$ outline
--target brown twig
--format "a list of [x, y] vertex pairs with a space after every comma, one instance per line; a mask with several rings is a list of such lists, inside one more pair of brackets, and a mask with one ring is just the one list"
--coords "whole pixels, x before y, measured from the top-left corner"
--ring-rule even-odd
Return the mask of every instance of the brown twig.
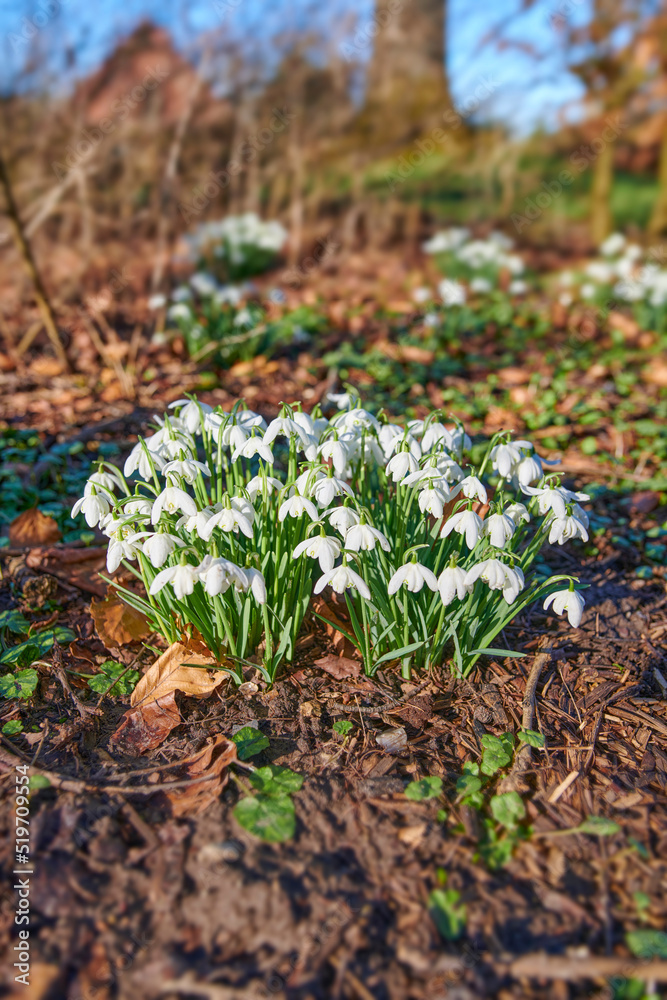
[[[535, 710], [535, 699], [537, 687], [541, 673], [551, 658], [552, 651], [549, 637], [545, 636], [541, 641], [527, 680], [523, 701], [522, 722], [522, 730], [532, 730]], [[499, 785], [499, 789], [501, 793], [520, 790], [524, 785], [524, 774], [528, 769], [532, 760], [532, 750], [530, 745], [526, 743], [517, 750], [511, 770]]]
[[70, 696], [83, 720], [89, 716], [98, 716], [102, 714], [101, 710], [97, 707], [93, 708], [84, 704], [74, 693], [68, 681], [62, 661], [62, 652], [57, 643], [53, 648], [53, 666], [57, 676], [65, 692]]

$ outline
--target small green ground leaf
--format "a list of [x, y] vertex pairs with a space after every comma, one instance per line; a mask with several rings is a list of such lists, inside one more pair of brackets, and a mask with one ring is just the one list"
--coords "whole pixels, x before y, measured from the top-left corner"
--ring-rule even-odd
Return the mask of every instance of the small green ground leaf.
[[626, 942], [629, 948], [636, 957], [643, 959], [651, 959], [655, 958], [667, 960], [667, 933], [651, 928], [630, 931], [626, 936]]
[[335, 733], [342, 736], [347, 736], [353, 729], [353, 723], [348, 720], [340, 720], [335, 722], [332, 728]]
[[262, 794], [282, 796], [297, 792], [301, 789], [304, 780], [303, 776], [286, 768], [275, 765], [269, 765], [256, 769], [250, 776], [250, 781]]
[[113, 680], [119, 677], [126, 669], [123, 665], [109, 659], [100, 665], [100, 673], [88, 679], [89, 688], [99, 694], [106, 692], [113, 696], [130, 695], [139, 679], [140, 675], [138, 671], [130, 670], [110, 688]]
[[517, 735], [520, 740], [534, 748], [543, 748], [545, 744], [545, 739], [543, 735], [533, 730], [520, 730]]
[[279, 796], [260, 794], [254, 797], [244, 798], [234, 807], [233, 814], [238, 823], [249, 832], [261, 839], [270, 842], [283, 842], [292, 838], [296, 828], [296, 822], [294, 805], [289, 795]]
[[260, 753], [269, 747], [269, 740], [256, 728], [249, 726], [245, 726], [232, 736], [232, 740], [237, 744], [237, 752], [239, 760], [244, 761]]
[[621, 827], [615, 822], [604, 817], [596, 816], [588, 816], [585, 821], [575, 828], [573, 832], [582, 833], [600, 836], [608, 836], [616, 834], [621, 831]]
[[417, 781], [413, 781], [408, 784], [405, 790], [405, 797], [413, 801], [425, 801], [439, 796], [442, 792], [442, 779], [437, 776], [427, 776]]
[[30, 624], [23, 614], [19, 611], [15, 609], [5, 611], [0, 614], [0, 629], [6, 629], [15, 634], [27, 634]]
[[480, 791], [482, 787], [482, 780], [478, 777], [472, 774], [465, 774], [457, 779], [456, 788], [457, 795], [464, 796], [468, 796]]
[[491, 812], [495, 820], [505, 827], [511, 829], [516, 826], [519, 821], [524, 818], [526, 813], [524, 804], [519, 794], [515, 791], [510, 791], [493, 797], [490, 802], [490, 806]]
[[9, 736], [14, 735], [23, 731], [23, 725], [20, 719], [16, 719], [6, 722], [2, 727], [2, 733]]
[[38, 674], [36, 670], [32, 669], [24, 669], [14, 675], [10, 674], [0, 677], [0, 696], [7, 698], [30, 698], [34, 692], [38, 682]]
[[30, 776], [29, 783], [29, 788], [31, 792], [51, 787], [50, 780], [44, 775], [37, 773]]
[[436, 889], [430, 893], [428, 901], [429, 912], [441, 935], [448, 941], [455, 941], [461, 936], [465, 929], [466, 923], [466, 909], [464, 905], [459, 905], [460, 894], [455, 890]]

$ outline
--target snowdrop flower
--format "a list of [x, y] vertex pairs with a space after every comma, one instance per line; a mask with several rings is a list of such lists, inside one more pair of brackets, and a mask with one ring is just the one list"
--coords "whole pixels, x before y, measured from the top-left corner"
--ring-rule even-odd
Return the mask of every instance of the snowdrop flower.
[[265, 487], [269, 497], [273, 492], [279, 491], [283, 488], [283, 484], [276, 478], [259, 474], [251, 479], [245, 487], [251, 502], [254, 502], [258, 495], [262, 495]]
[[580, 293], [583, 299], [591, 299], [595, 297], [596, 291], [596, 286], [589, 282], [581, 285]]
[[238, 506], [233, 505], [233, 500], [239, 498], [233, 498], [229, 507], [223, 507], [219, 512], [214, 514], [199, 530], [200, 537], [205, 540], [209, 540], [214, 530], [217, 526], [224, 532], [238, 534], [239, 530], [248, 538], [252, 538], [253, 533], [252, 528], [253, 518], [248, 516], [250, 512], [238, 509]]
[[260, 571], [253, 567], [247, 567], [244, 571], [248, 581], [249, 587], [255, 598], [259, 604], [265, 604], [267, 600], [266, 585], [264, 577]]
[[[124, 475], [128, 477], [138, 470], [141, 477], [145, 480], [151, 479], [153, 474], [153, 465], [157, 471], [161, 471], [165, 463], [157, 451], [151, 448], [150, 443], [150, 437], [144, 444], [140, 441], [133, 447], [124, 465]], [[149, 452], [148, 456], [146, 453], [147, 448]]]
[[84, 514], [86, 522], [90, 528], [96, 527], [110, 512], [110, 506], [109, 501], [104, 493], [99, 493], [93, 488], [90, 493], [76, 501], [71, 512], [71, 517], [74, 518], [81, 512]]
[[163, 308], [166, 304], [167, 300], [165, 295], [157, 293], [149, 297], [147, 301], [147, 308], [153, 311]]
[[205, 419], [206, 415], [212, 413], [212, 407], [207, 404], [186, 398], [177, 400], [169, 404], [169, 409], [174, 409], [179, 406], [182, 407], [178, 415], [178, 419], [189, 433], [193, 434], [201, 431], [203, 414]]
[[600, 246], [600, 251], [604, 256], [611, 257], [615, 256], [621, 253], [625, 247], [626, 243], [625, 237], [621, 233], [615, 232], [606, 238]]
[[294, 517], [300, 517], [305, 511], [312, 521], [318, 521], [318, 516], [317, 509], [312, 501], [296, 493], [284, 500], [279, 509], [278, 516], [280, 522], [284, 521], [287, 516]]
[[209, 597], [224, 593], [233, 585], [238, 590], [245, 590], [248, 586], [248, 579], [245, 571], [232, 562], [221, 557], [214, 557], [208, 554], [204, 558], [201, 564], [196, 569], [197, 576]]
[[268, 465], [273, 465], [274, 459], [271, 449], [260, 436], [254, 435], [245, 440], [243, 444], [236, 448], [232, 455], [232, 462], [236, 462], [241, 457], [250, 459], [257, 455], [265, 461]]
[[144, 542], [142, 548], [143, 552], [147, 557], [154, 568], [159, 568], [164, 564], [169, 556], [177, 546], [184, 546], [185, 542], [178, 537], [165, 532], [159, 532], [148, 536]]
[[184, 302], [180, 302], [170, 306], [167, 312], [167, 320], [182, 320], [186, 321], [192, 319], [192, 313], [188, 305]]
[[529, 523], [530, 519], [530, 516], [525, 505], [519, 502], [509, 504], [503, 511], [504, 515], [510, 518], [517, 527], [523, 522]]
[[110, 540], [107, 552], [107, 561], [106, 559], [107, 570], [112, 573], [116, 571], [124, 559], [132, 561], [136, 558], [136, 555], [140, 548], [140, 541], [144, 533], [127, 533], [127, 528], [121, 527], [110, 534]]
[[373, 415], [366, 410], [357, 406], [345, 412], [339, 413], [332, 418], [331, 424], [336, 427], [340, 426], [347, 430], [372, 430], [378, 433], [380, 429], [380, 423]]
[[488, 294], [492, 289], [492, 285], [489, 280], [480, 276], [477, 276], [471, 281], [470, 288], [472, 292], [483, 294]]
[[566, 613], [570, 624], [573, 628], [578, 628], [580, 624], [585, 605], [585, 601], [580, 593], [572, 589], [558, 591], [551, 594], [544, 601], [543, 606], [546, 611], [552, 604], [554, 612], [560, 616]]
[[185, 597], [191, 595], [198, 580], [197, 567], [187, 563], [182, 563], [176, 566], [168, 567], [157, 574], [150, 587], [149, 594], [154, 597], [167, 583], [171, 584], [177, 599], [181, 600]]
[[122, 485], [118, 478], [110, 473], [99, 470], [91, 474], [86, 483], [84, 489], [84, 496], [90, 495], [94, 488], [97, 493], [101, 490], [109, 494], [110, 497], [115, 500], [115, 496], [114, 491], [116, 488], [121, 489]]
[[443, 279], [438, 286], [438, 291], [445, 306], [463, 306], [466, 301], [466, 291], [464, 286], [459, 282], [449, 279]]
[[378, 440], [383, 450], [386, 459], [389, 459], [394, 452], [404, 435], [404, 429], [396, 424], [384, 424], [378, 433]]
[[353, 492], [350, 486], [343, 480], [330, 475], [315, 482], [312, 493], [320, 507], [326, 507], [330, 506], [334, 498], [343, 494], [354, 496]]
[[524, 575], [520, 568], [512, 568], [495, 558], [491, 558], [474, 565], [466, 574], [464, 582], [466, 586], [473, 585], [477, 579], [481, 579], [488, 585], [491, 590], [502, 590], [503, 596], [508, 604], [512, 604], [524, 586]]
[[162, 515], [163, 511], [169, 514], [173, 514], [179, 510], [183, 513], [189, 515], [195, 515], [197, 512], [197, 507], [193, 498], [183, 490], [177, 487], [172, 486], [168, 486], [159, 494], [153, 504], [152, 508], [151, 519], [153, 524], [157, 523]]
[[516, 527], [514, 522], [506, 513], [493, 513], [485, 519], [483, 524], [482, 535], [489, 538], [491, 545], [497, 548], [504, 548], [506, 542], [512, 538]]
[[396, 571], [391, 578], [388, 585], [388, 594], [392, 595], [398, 591], [401, 586], [405, 586], [409, 592], [420, 592], [425, 584], [434, 592], [439, 588], [437, 579], [431, 570], [417, 562], [410, 562], [405, 564]]
[[532, 450], [532, 444], [525, 440], [516, 440], [495, 445], [491, 452], [491, 457], [493, 469], [499, 473], [503, 478], [509, 480], [512, 476], [516, 467], [521, 461], [526, 450]]
[[543, 515], [551, 511], [559, 518], [566, 518], [566, 506], [574, 501], [586, 501], [591, 498], [587, 493], [574, 492], [560, 486], [556, 486], [537, 488], [525, 486], [523, 492], [537, 498], [537, 505], [539, 513]]
[[165, 477], [170, 481], [170, 485], [173, 485], [178, 479], [182, 479], [190, 485], [194, 484], [200, 474], [211, 476], [210, 470], [206, 464], [192, 459], [177, 459], [166, 464], [162, 470]]
[[124, 516], [131, 516], [135, 518], [141, 518], [150, 516], [152, 505], [150, 501], [146, 498], [133, 496], [129, 501], [124, 504], [122, 509]]
[[325, 478], [324, 472], [319, 468], [308, 468], [297, 477], [293, 486], [290, 490], [290, 495], [297, 493], [304, 496], [312, 496], [315, 483]]
[[454, 487], [451, 494], [454, 498], [460, 491], [468, 499], [473, 500], [477, 499], [485, 504], [488, 498], [486, 489], [482, 482], [475, 476], [470, 475], [464, 478]]
[[360, 522], [349, 527], [345, 534], [344, 542], [345, 548], [354, 551], [370, 551], [374, 549], [377, 542], [386, 551], [390, 551], [391, 546], [385, 535], [379, 530], [361, 520]]
[[192, 293], [189, 287], [185, 285], [181, 285], [176, 288], [171, 295], [172, 302], [178, 303], [188, 301], [192, 299]]
[[296, 546], [292, 557], [297, 558], [304, 554], [319, 561], [320, 568], [324, 572], [328, 572], [333, 569], [335, 561], [341, 553], [341, 543], [336, 539], [323, 533], [306, 539]]
[[417, 304], [423, 304], [431, 299], [432, 295], [430, 288], [425, 286], [421, 286], [412, 290], [412, 295], [413, 301]]
[[465, 510], [451, 516], [446, 522], [441, 532], [441, 537], [447, 537], [454, 530], [461, 535], [465, 535], [466, 545], [471, 550], [475, 547], [481, 534], [483, 527], [483, 520], [478, 514], [471, 510]]
[[329, 438], [318, 448], [318, 455], [325, 461], [331, 459], [333, 468], [337, 475], [343, 475], [348, 464], [350, 454], [345, 444], [340, 440], [336, 438]]
[[334, 529], [337, 530], [345, 537], [350, 528], [360, 522], [360, 516], [351, 506], [343, 506], [332, 509], [326, 512], [325, 516], [329, 519], [329, 522]]
[[510, 295], [520, 296], [525, 295], [528, 290], [528, 285], [524, 280], [516, 279], [509, 284], [508, 291]]
[[386, 474], [392, 478], [394, 482], [398, 482], [406, 477], [410, 473], [416, 472], [419, 468], [417, 460], [409, 451], [401, 451], [394, 455], [389, 461], [386, 466]]
[[238, 312], [233, 321], [233, 326], [254, 326], [254, 319], [249, 309], [245, 307]]
[[410, 433], [406, 433], [399, 427], [399, 435], [393, 435], [390, 439], [385, 438], [385, 442], [382, 441], [382, 435], [384, 428], [382, 428], [378, 437], [384, 453], [385, 458], [388, 459], [400, 449], [408, 449], [414, 458], [418, 461], [422, 458], [422, 449], [417, 439]]
[[419, 493], [418, 504], [422, 513], [428, 513], [438, 518], [442, 518], [444, 507], [448, 502], [450, 498], [448, 493], [439, 488], [430, 487], [423, 490]]
[[332, 403], [337, 407], [339, 411], [350, 410], [358, 399], [349, 392], [337, 393], [328, 392], [325, 397], [327, 401]]
[[474, 584], [466, 584], [465, 580], [466, 576], [466, 572], [458, 566], [449, 566], [442, 572], [438, 578], [438, 589], [444, 606], [448, 606], [457, 596], [460, 601], [473, 589]]
[[344, 563], [342, 565], [335, 567], [322, 575], [316, 583], [314, 587], [314, 593], [319, 594], [329, 584], [337, 594], [343, 594], [346, 589], [356, 589], [364, 599], [370, 600], [370, 592], [368, 587], [362, 577]]
[[446, 427], [438, 421], [432, 420], [428, 425], [424, 433], [422, 441], [422, 448], [424, 453], [430, 452], [432, 448], [441, 441], [445, 441], [445, 448], [449, 443], [449, 433]]
[[424, 315], [423, 322], [424, 326], [431, 328], [435, 328], [439, 325], [440, 321], [439, 315], [433, 312], [430, 312]]
[[203, 272], [195, 272], [190, 278], [190, 284], [201, 297], [209, 297], [215, 294], [218, 289], [218, 284], [212, 276]]
[[269, 423], [268, 427], [264, 435], [264, 440], [265, 444], [270, 445], [279, 436], [284, 436], [289, 440], [292, 435], [296, 435], [301, 441], [304, 446], [308, 447], [310, 443], [309, 436], [303, 428], [293, 419], [289, 417], [277, 417]]
[[583, 541], [587, 541], [589, 537], [587, 529], [587, 524], [581, 519], [573, 514], [567, 514], [563, 517], [554, 516], [549, 522], [550, 529], [549, 538], [549, 544], [553, 544], [557, 543], [562, 546], [568, 540], [579, 537]]
[[512, 480], [515, 485], [524, 487], [529, 485], [533, 482], [542, 478], [543, 472], [542, 463], [539, 457], [534, 453], [524, 456], [515, 468]]

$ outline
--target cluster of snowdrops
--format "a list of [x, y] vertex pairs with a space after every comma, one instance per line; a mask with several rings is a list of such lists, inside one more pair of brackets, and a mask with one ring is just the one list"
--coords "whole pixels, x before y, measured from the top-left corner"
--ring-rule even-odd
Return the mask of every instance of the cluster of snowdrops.
[[434, 412], [425, 419], [398, 423], [367, 411], [348, 393], [329, 397], [334, 413], [324, 417], [319, 406], [307, 414], [299, 403], [284, 406], [270, 423], [239, 401], [229, 413], [190, 398], [173, 403], [153, 434], [136, 443], [122, 470], [102, 462], [72, 510], [108, 535], [108, 571], [115, 572], [122, 564], [144, 582], [146, 597], [129, 588], [119, 588], [126, 601], [146, 614], [154, 627], [171, 643], [193, 633], [204, 640], [220, 665], [240, 682], [250, 655], [270, 683], [282, 662], [292, 660], [305, 614], [327, 609], [312, 601], [313, 593], [337, 602], [337, 618], [349, 622], [348, 637], [358, 649], [368, 675], [389, 661], [401, 661], [403, 676], [449, 659], [455, 672], [465, 676], [483, 653], [509, 654], [493, 647], [495, 638], [520, 610], [538, 599], [578, 627], [584, 603], [572, 577], [541, 578], [531, 569], [543, 543], [562, 544], [571, 538], [587, 539], [586, 494], [572, 492], [546, 471], [530, 443], [502, 432], [474, 448], [463, 427]]

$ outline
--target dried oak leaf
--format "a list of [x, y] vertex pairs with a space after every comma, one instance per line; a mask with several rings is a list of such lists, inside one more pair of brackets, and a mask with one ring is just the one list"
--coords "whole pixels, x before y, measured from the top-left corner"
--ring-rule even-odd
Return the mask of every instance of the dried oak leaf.
[[61, 540], [62, 535], [56, 521], [51, 517], [42, 513], [38, 508], [32, 508], [21, 513], [12, 521], [9, 527], [9, 538], [11, 546], [32, 548], [38, 546], [56, 543]]
[[314, 598], [313, 608], [322, 618], [326, 619], [325, 628], [331, 644], [338, 655], [348, 658], [355, 658], [359, 654], [351, 641], [345, 636], [344, 632], [351, 632], [351, 624], [345, 624], [338, 616], [334, 607], [320, 595]]
[[314, 661], [315, 665], [329, 674], [336, 679], [340, 680], [351, 677], [358, 677], [360, 673], [361, 665], [359, 661], [343, 656], [337, 656], [332, 654], [328, 654]]
[[139, 755], [160, 746], [172, 730], [181, 723], [181, 716], [175, 701], [174, 690], [147, 705], [131, 709], [123, 715], [121, 722], [111, 737], [111, 742], [115, 744], [124, 752], [130, 755]]
[[[217, 735], [211, 742], [195, 755], [181, 762], [178, 768], [169, 770], [169, 780], [185, 781], [195, 779], [192, 783], [181, 788], [168, 790], [167, 795], [171, 803], [172, 812], [175, 817], [199, 814], [218, 798], [229, 779], [228, 767], [237, 758], [237, 744], [221, 735]], [[195, 780], [204, 778], [208, 780]]]
[[144, 707], [169, 693], [177, 690], [189, 696], [206, 697], [228, 677], [220, 670], [211, 675], [205, 668], [215, 664], [215, 658], [208, 651], [204, 653], [178, 642], [171, 645], [151, 666], [139, 681], [131, 697], [131, 705]]
[[145, 638], [152, 632], [146, 617], [112, 593], [102, 601], [91, 601], [90, 609], [98, 636], [106, 648], [119, 647]]

